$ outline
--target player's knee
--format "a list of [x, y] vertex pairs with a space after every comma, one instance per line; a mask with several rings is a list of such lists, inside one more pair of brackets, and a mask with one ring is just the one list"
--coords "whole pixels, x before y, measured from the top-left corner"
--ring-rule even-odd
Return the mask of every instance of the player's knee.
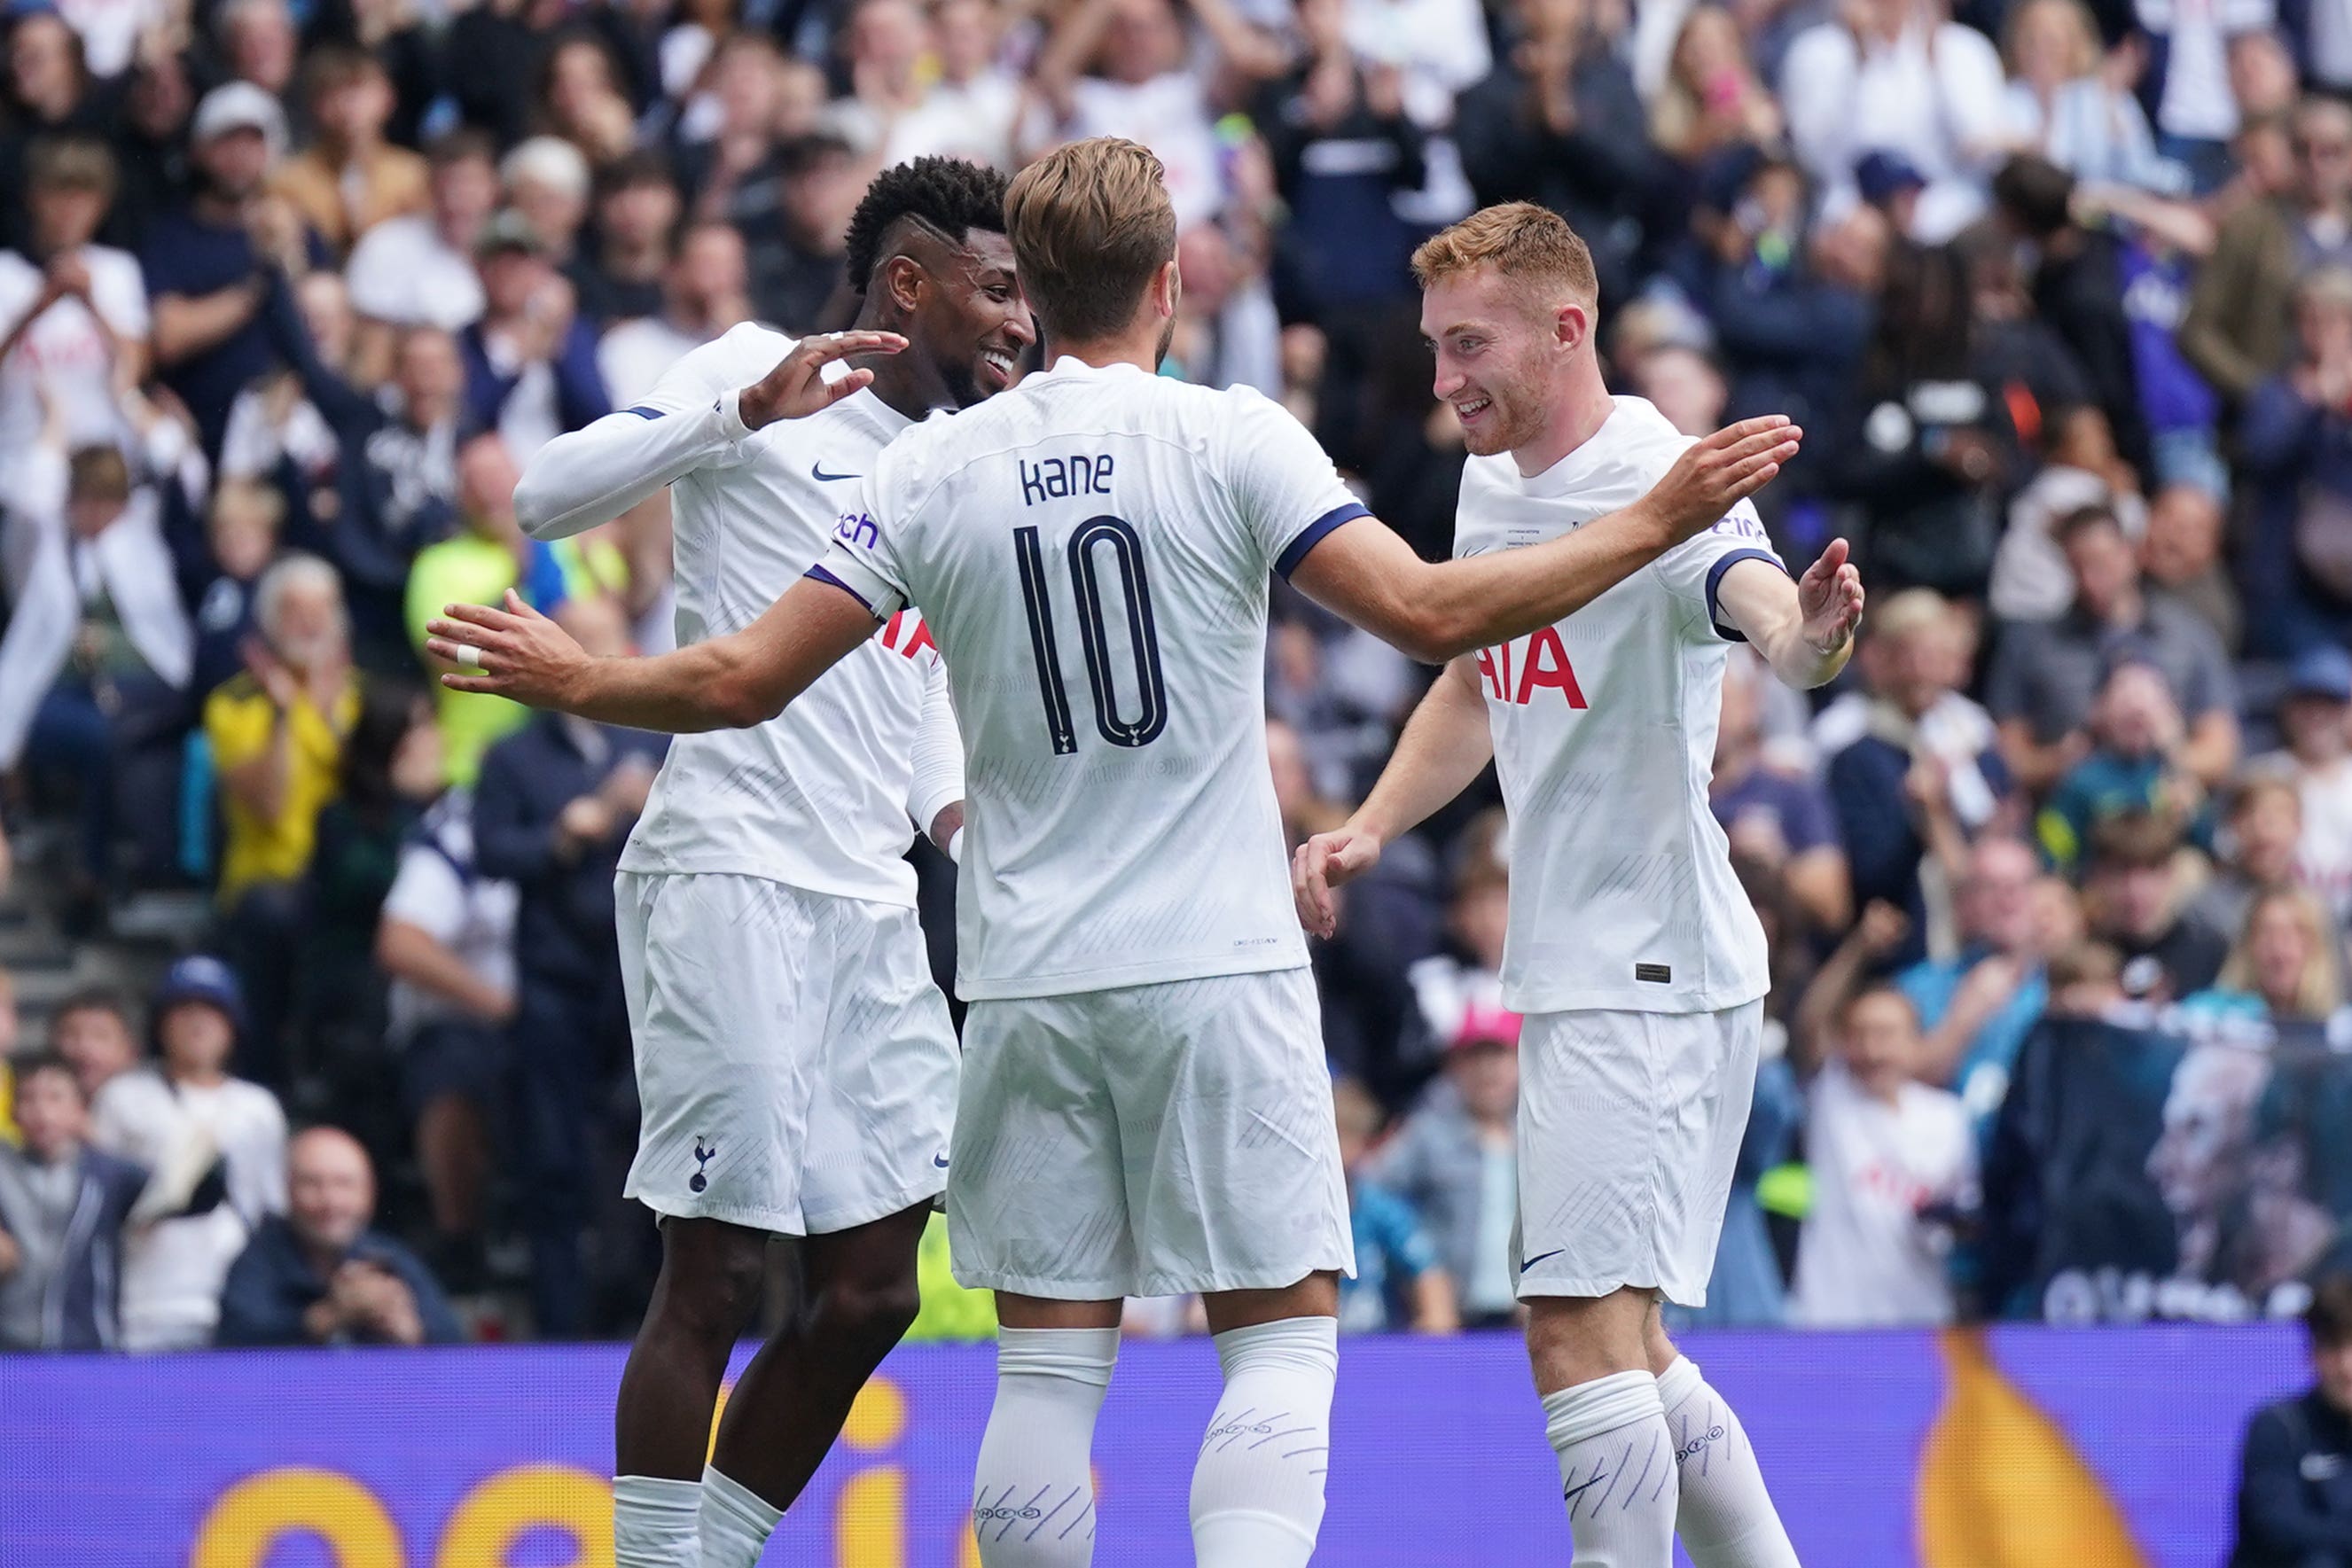
[[664, 1315], [681, 1330], [698, 1340], [721, 1342], [731, 1346], [757, 1312], [766, 1278], [764, 1239], [749, 1235], [705, 1239], [704, 1245], [673, 1246], [664, 1263], [665, 1280], [658, 1304]]
[[919, 1288], [910, 1270], [904, 1277], [883, 1280], [838, 1282], [827, 1288], [815, 1305], [814, 1326], [818, 1333], [838, 1343], [846, 1352], [878, 1363], [911, 1327], [920, 1309]]

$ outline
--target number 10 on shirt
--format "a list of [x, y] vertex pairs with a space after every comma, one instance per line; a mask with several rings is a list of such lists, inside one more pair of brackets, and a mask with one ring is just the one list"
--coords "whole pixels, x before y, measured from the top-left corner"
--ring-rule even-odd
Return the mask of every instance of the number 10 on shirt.
[[[1066, 553], [1097, 733], [1110, 745], [1136, 748], [1150, 744], [1162, 733], [1168, 717], [1167, 699], [1140, 538], [1130, 524], [1118, 517], [1097, 516], [1084, 522], [1072, 533]], [[1055, 755], [1075, 755], [1077, 747], [1069, 699], [1062, 674], [1049, 579], [1037, 526], [1015, 528], [1013, 545], [1048, 730]], [[1113, 650], [1101, 589], [1106, 559], [1119, 580], [1139, 712], [1131, 717], [1119, 711], [1121, 700], [1113, 681]]]

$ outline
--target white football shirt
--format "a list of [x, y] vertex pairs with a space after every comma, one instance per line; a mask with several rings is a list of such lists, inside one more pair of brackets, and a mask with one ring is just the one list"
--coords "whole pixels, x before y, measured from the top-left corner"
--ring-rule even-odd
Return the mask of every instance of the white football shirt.
[[[882, 448], [910, 422], [866, 391], [814, 415], [746, 431], [735, 393], [770, 371], [796, 341], [768, 328], [748, 323], [684, 357], [641, 402], [551, 443], [530, 465], [516, 496], [518, 517], [534, 535], [551, 538], [607, 518], [667, 483], [671, 484], [677, 636], [681, 645], [739, 630], [754, 620], [820, 557]], [[814, 892], [912, 907], [916, 877], [903, 858], [913, 832], [962, 794], [961, 778], [918, 778], [913, 761], [919, 727], [954, 723], [938, 652], [921, 619], [908, 612], [837, 665], [780, 716], [757, 727], [677, 737], [618, 865], [635, 873], [725, 873], [761, 876]]]
[[1824, 1066], [1808, 1091], [1807, 1156], [1815, 1175], [1815, 1201], [1801, 1228], [1790, 1304], [1791, 1320], [1810, 1326], [1849, 1327], [1937, 1323], [1950, 1321], [1953, 1310], [1945, 1232], [1919, 1217], [1924, 1206], [1972, 1202], [1976, 1179], [1975, 1142], [1969, 1115], [1958, 1096], [1921, 1083], [1906, 1083], [1894, 1105], [1865, 1093], [1841, 1063]]
[[1256, 392], [1190, 386], [1128, 366], [1093, 367], [1068, 357], [977, 408], [912, 429], [882, 455], [860, 512], [845, 519], [817, 570], [887, 617], [908, 600], [922, 604], [946, 660], [966, 747], [968, 826], [960, 887], [960, 993], [971, 999], [1046, 996], [1297, 967], [1307, 962], [1265, 748], [1264, 678], [1269, 584], [1333, 528], [1363, 514], [1305, 427]]
[[[1743, 502], [1712, 529], [1670, 551], [1563, 622], [1476, 654], [1508, 818], [1509, 912], [1503, 973], [1506, 1005], [1524, 1013], [1590, 1009], [1676, 1013], [1722, 1010], [1762, 997], [1769, 988], [1762, 927], [1732, 872], [1727, 838], [1709, 809], [1709, 784], [1731, 629], [1719, 624], [1714, 601], [1724, 570], [1751, 557], [1779, 564], [1752, 507]], [[1638, 500], [1691, 444], [1645, 400], [1622, 396], [1599, 431], [1549, 470], [1524, 478], [1507, 455], [1470, 458], [1461, 484], [1455, 555], [1464, 557], [1538, 545]]]

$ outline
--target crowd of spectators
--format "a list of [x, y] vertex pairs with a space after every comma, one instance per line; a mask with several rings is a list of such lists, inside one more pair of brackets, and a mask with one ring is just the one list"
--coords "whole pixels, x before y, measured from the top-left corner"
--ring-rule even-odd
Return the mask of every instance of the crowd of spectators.
[[[662, 752], [658, 741], [435, 689], [421, 622], [440, 603], [518, 591], [600, 650], [659, 649], [670, 639], [667, 501], [555, 546], [520, 533], [510, 492], [541, 444], [640, 399], [676, 357], [751, 318], [806, 331], [846, 323], [845, 224], [872, 172], [926, 152], [1013, 165], [1064, 139], [1113, 131], [1150, 143], [1169, 170], [1186, 286], [1166, 373], [1262, 389], [1307, 420], [1373, 508], [1428, 555], [1449, 551], [1462, 436], [1431, 391], [1407, 258], [1418, 240], [1480, 203], [1529, 198], [1568, 214], [1597, 257], [1610, 377], [1692, 434], [1761, 411], [1800, 420], [1806, 451], [1760, 500], [1791, 565], [1848, 536], [1874, 599], [1851, 675], [1810, 702], [1736, 653], [1717, 745], [1714, 805], [1773, 947], [1772, 1029], [1706, 1322], [1934, 1322], [1965, 1307], [1956, 1271], [1987, 1128], [2044, 1012], [2138, 998], [2241, 1019], [2314, 1021], [2342, 1004], [2352, 828], [2352, 3], [2245, 0], [14, 0], [0, 16], [0, 765], [9, 834], [72, 934], [94, 941], [148, 890], [204, 889], [213, 928], [148, 1005], [79, 996], [22, 1043], [0, 1170], [0, 1344], [67, 1346], [434, 1338], [472, 1330], [561, 1335], [619, 1330], [645, 1300], [650, 1225], [615, 1197], [634, 1122], [609, 876]], [[1364, 1261], [1349, 1322], [1436, 1332], [1509, 1318], [1517, 1021], [1499, 1006], [1507, 831], [1489, 779], [1346, 890], [1339, 932], [1314, 951]], [[1267, 667], [1270, 765], [1293, 838], [1332, 825], [1370, 785], [1429, 673], [1280, 591]], [[917, 849], [943, 976], [945, 864]]]

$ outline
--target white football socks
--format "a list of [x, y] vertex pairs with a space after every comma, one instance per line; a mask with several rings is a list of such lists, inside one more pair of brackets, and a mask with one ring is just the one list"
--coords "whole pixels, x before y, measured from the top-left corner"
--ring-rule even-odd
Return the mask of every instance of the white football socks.
[[755, 1568], [784, 1512], [749, 1489], [712, 1467], [705, 1467], [697, 1529], [700, 1544], [699, 1568]]
[[999, 1329], [996, 1396], [975, 1467], [972, 1524], [983, 1568], [1089, 1568], [1097, 1523], [1090, 1463], [1092, 1434], [1115, 1365], [1119, 1336], [1117, 1328], [1066, 1330]]
[[1331, 1317], [1300, 1317], [1227, 1331], [1214, 1339], [1226, 1382], [1196, 1464], [1190, 1499], [1196, 1563], [1203, 1568], [1305, 1568], [1313, 1553], [1324, 1511], [1329, 1445], [1329, 1415], [1338, 1370], [1337, 1323]]
[[1681, 1356], [1657, 1381], [1679, 1471], [1678, 1532], [1696, 1568], [1801, 1568], [1798, 1559], [1769, 1496], [1753, 1450], [1737, 1414], [1705, 1380], [1699, 1367]]
[[616, 1477], [613, 1486], [615, 1568], [690, 1568], [698, 1560], [697, 1518], [702, 1486], [698, 1481], [628, 1475]]
[[1677, 1500], [1672, 1448], [1656, 1379], [1646, 1371], [1616, 1374], [1542, 1396], [1549, 1440], [1558, 1457], [1574, 1541], [1576, 1568], [1671, 1568]]

